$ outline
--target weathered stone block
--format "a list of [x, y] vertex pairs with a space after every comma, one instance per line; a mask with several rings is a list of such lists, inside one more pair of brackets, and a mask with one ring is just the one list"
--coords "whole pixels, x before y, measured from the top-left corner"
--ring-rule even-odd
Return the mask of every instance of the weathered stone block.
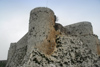
[[55, 23], [55, 27], [54, 25], [56, 31], [58, 31], [63, 34], [64, 34], [68, 35], [67, 34], [66, 30], [67, 32], [66, 28], [64, 28], [61, 24], [57, 23]]
[[85, 22], [81, 22], [70, 25], [66, 26], [65, 27], [67, 31], [66, 32], [71, 35], [75, 35], [79, 36], [80, 35], [84, 35], [93, 34], [93, 31], [91, 23], [89, 22], [83, 21]]
[[98, 54], [97, 50], [98, 40], [97, 36], [93, 35], [86, 35], [82, 36], [79, 36], [79, 40], [80, 38], [83, 43], [84, 46], [86, 44], [89, 48], [90, 49], [95, 53]]
[[97, 44], [97, 52], [100, 57], [100, 39], [98, 39]]
[[26, 34], [26, 35], [21, 38], [23, 39], [21, 39], [16, 43], [11, 43], [10, 48], [8, 53], [8, 57], [6, 67], [11, 67], [9, 66], [16, 67], [21, 64], [22, 64], [22, 62], [24, 58], [25, 54], [26, 56], [27, 48], [27, 44], [28, 34]]
[[8, 53], [8, 60], [12, 58], [13, 55], [16, 51], [16, 43], [11, 43]]
[[24, 47], [27, 46], [28, 42], [28, 33], [26, 33], [17, 43], [16, 50]]
[[[98, 48], [100, 46], [98, 45], [98, 37], [96, 35], [93, 34], [92, 26], [90, 22], [79, 22], [79, 23], [75, 23], [76, 24], [68, 25], [68, 26], [65, 26], [66, 29], [66, 31], [68, 35], [76, 36], [80, 38], [83, 43], [86, 44], [89, 46], [89, 49], [93, 50], [94, 53], [98, 54], [98, 49], [100, 50], [100, 48]], [[98, 46], [98, 47], [97, 46]]]

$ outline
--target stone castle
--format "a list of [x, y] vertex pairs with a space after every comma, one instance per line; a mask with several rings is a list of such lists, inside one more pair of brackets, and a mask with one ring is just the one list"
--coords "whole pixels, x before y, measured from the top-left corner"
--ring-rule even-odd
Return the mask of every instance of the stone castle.
[[29, 29], [27, 33], [17, 42], [15, 43], [11, 43], [8, 53], [8, 57], [6, 67], [100, 67], [100, 41], [97, 36], [98, 35], [93, 34], [93, 31], [91, 23], [86, 21], [81, 22], [66, 26], [62, 26], [62, 25], [58, 23], [54, 23], [56, 22], [56, 17], [54, 13], [51, 9], [44, 7], [39, 7], [32, 10], [31, 10], [30, 14], [29, 25]]

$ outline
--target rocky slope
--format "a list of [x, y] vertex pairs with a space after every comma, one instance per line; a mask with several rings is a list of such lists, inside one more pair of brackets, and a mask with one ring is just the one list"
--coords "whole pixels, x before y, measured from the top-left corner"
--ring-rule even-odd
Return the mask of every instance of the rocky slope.
[[56, 23], [55, 24], [56, 17], [51, 9], [43, 7], [39, 7], [32, 10], [30, 14], [29, 26], [29, 30], [25, 36], [20, 39], [17, 43], [11, 43], [10, 49], [9, 49], [7, 62], [6, 67], [100, 67], [100, 41], [98, 38], [93, 32], [92, 26], [90, 22], [85, 22], [87, 21], [76, 23], [71, 25], [65, 26], [65, 27], [60, 24]]

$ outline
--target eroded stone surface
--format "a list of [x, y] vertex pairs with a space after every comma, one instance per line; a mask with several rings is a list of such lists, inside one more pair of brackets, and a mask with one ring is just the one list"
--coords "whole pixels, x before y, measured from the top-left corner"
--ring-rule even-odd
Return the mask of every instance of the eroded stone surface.
[[50, 55], [54, 52], [56, 44], [55, 41], [56, 36], [56, 32], [54, 28], [55, 24], [55, 20], [54, 16], [55, 18], [53, 11], [51, 9], [42, 7], [38, 7], [40, 8], [36, 8], [31, 11], [30, 16], [29, 30], [29, 34], [28, 39], [29, 37], [28, 42], [28, 52], [31, 52], [35, 46], [37, 48], [46, 55]]
[[65, 27], [64, 27], [60, 24], [59, 23], [55, 23], [55, 30], [61, 32], [59, 33], [66, 34], [67, 36], [67, 32], [65, 31], [67, 31]]
[[99, 57], [100, 55], [100, 39], [96, 42], [98, 42], [97, 46], [97, 50]]
[[40, 51], [34, 49], [32, 53], [31, 54], [29, 62], [23, 65], [22, 67], [28, 67], [26, 66], [33, 67], [31, 66], [35, 67], [33, 66], [42, 67], [53, 67], [51, 66], [56, 67], [72, 67], [70, 66], [75, 67], [100, 67], [99, 64], [100, 59], [99, 59], [98, 55], [94, 53], [91, 49], [90, 50], [87, 44], [84, 44], [83, 46], [83, 42], [77, 37], [69, 37], [65, 35], [60, 35], [62, 36], [57, 36], [56, 43], [57, 41], [57, 45], [56, 48], [57, 46], [57, 51], [54, 52], [49, 58], [47, 57], [42, 53], [40, 53]]
[[[97, 36], [93, 34], [93, 31], [91, 23], [89, 22], [83, 21], [85, 22], [81, 22], [74, 24], [66, 26], [65, 27], [67, 31], [66, 31], [68, 35], [79, 37], [83, 43], [88, 45], [90, 47], [88, 48], [94, 51], [94, 53], [98, 54], [98, 50], [97, 52], [98, 48], [97, 47], [99, 42], [98, 41], [98, 37]], [[100, 48], [99, 47], [99, 49], [100, 49]]]
[[77, 36], [82, 35], [94, 34], [93, 33], [93, 31], [91, 23], [89, 22], [83, 21], [85, 22], [81, 22], [70, 25], [66, 26], [65, 27], [67, 31], [66, 32], [71, 35], [79, 35]]
[[97, 50], [98, 40], [97, 36], [93, 35], [82, 35], [84, 36], [79, 36], [79, 37], [84, 44], [88, 44], [86, 45], [90, 48], [89, 49], [93, 50], [93, 52], [97, 54]]
[[27, 38], [28, 34], [26, 34], [23, 38], [22, 36], [22, 40], [21, 38], [17, 43], [11, 43], [10, 48], [8, 52], [8, 57], [6, 67], [17, 67], [19, 65], [23, 64], [23, 60], [25, 55], [26, 55], [27, 49], [27, 42], [28, 36]]
[[39, 7], [34, 9], [33, 9], [30, 14], [29, 25], [29, 30], [27, 34], [16, 43], [12, 43], [9, 50], [8, 54], [8, 58], [6, 67], [100, 67], [100, 50], [99, 46], [100, 44], [97, 36], [93, 34], [92, 26], [90, 22], [82, 22], [70, 25], [64, 27], [60, 24], [59, 23], [55, 23], [56, 17], [51, 9], [43, 7]]

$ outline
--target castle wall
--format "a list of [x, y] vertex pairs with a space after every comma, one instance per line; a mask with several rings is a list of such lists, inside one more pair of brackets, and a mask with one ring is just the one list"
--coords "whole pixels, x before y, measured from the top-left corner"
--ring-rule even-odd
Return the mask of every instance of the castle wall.
[[16, 50], [24, 47], [28, 45], [28, 33], [26, 33], [17, 43]]
[[11, 43], [8, 53], [8, 57], [6, 67], [8, 66], [12, 66], [15, 67], [19, 64], [21, 64], [22, 60], [23, 60], [25, 55], [26, 55], [27, 49], [27, 45], [28, 37], [28, 33], [26, 34], [16, 43]]
[[[43, 53], [47, 55], [51, 54], [54, 50], [55, 48], [55, 31], [54, 27], [55, 23], [54, 14], [52, 10], [48, 8], [42, 7], [38, 7], [40, 8], [36, 8], [32, 10], [30, 14], [29, 29], [28, 44], [28, 52], [31, 52], [33, 49], [35, 47]], [[51, 44], [52, 45], [49, 44], [50, 42]]]
[[65, 27], [67, 31], [66, 32], [70, 35], [78, 35], [76, 36], [84, 35], [93, 34], [93, 30], [92, 26], [90, 22], [82, 21], [84, 22], [80, 22], [66, 26]]
[[73, 36], [79, 37], [85, 46], [86, 43], [89, 47], [89, 49], [93, 50], [94, 53], [98, 54], [97, 47], [98, 42], [96, 41], [98, 41], [98, 37], [97, 36], [93, 34], [93, 30], [92, 26], [90, 22], [83, 21], [83, 22], [76, 23], [71, 25], [65, 26], [67, 34]]
[[8, 54], [8, 57], [6, 67], [100, 67], [100, 63], [99, 52], [100, 51], [99, 46], [100, 44], [97, 36], [93, 34], [92, 26], [90, 22], [82, 22], [70, 25], [63, 27], [61, 24], [55, 23], [55, 17], [54, 13], [51, 9], [44, 7], [39, 7], [32, 10], [31, 9], [29, 23], [29, 28], [28, 33], [21, 38], [17, 43], [11, 43]]

